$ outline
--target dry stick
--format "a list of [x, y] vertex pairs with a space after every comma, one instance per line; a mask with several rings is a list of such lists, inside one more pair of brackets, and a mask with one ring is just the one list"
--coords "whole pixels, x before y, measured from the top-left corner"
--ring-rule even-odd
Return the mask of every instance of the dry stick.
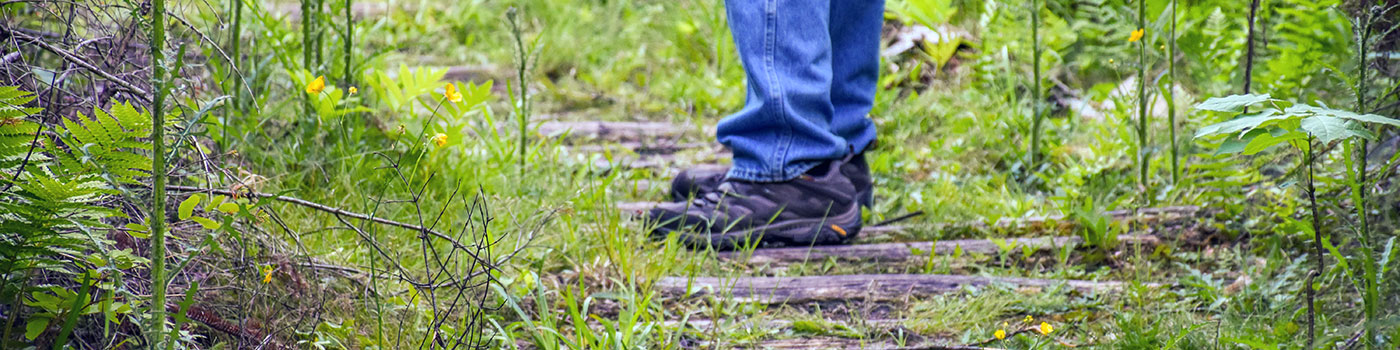
[[[39, 30], [24, 28], [8, 28], [13, 31], [26, 34], [33, 37], [42, 39], [47, 38], [51, 40], [58, 40], [65, 37], [65, 35], [57, 33]], [[100, 41], [105, 41], [115, 45], [119, 45], [125, 48], [136, 50], [149, 50], [149, 46], [138, 43], [125, 41], [113, 43], [115, 39], [109, 36], [105, 36], [86, 40], [85, 43]], [[202, 61], [206, 56], [196, 53], [187, 53], [183, 58], [187, 61]], [[40, 0], [36, 2], [70, 3], [65, 1]], [[85, 46], [81, 43], [79, 46]], [[0, 7], [4, 7], [1, 3]], [[18, 52], [12, 54], [18, 54]]]
[[120, 78], [114, 76], [83, 60], [66, 51], [56, 47], [46, 42], [42, 39], [12, 30], [6, 26], [0, 26], [0, 32], [16, 36], [33, 43], [48, 51], [55, 53], [66, 60], [94, 73], [128, 90], [138, 98], [145, 102], [151, 102], [148, 96], [148, 92]]

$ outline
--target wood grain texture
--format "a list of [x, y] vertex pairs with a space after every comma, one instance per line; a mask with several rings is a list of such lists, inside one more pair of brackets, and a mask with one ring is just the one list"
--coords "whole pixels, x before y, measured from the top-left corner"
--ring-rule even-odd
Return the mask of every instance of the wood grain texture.
[[[1070, 245], [1078, 245], [1083, 243], [1083, 239], [1076, 236], [993, 239], [975, 239], [926, 242], [908, 242], [829, 246], [769, 248], [755, 250], [751, 252], [734, 251], [718, 253], [718, 257], [722, 259], [755, 263], [795, 263], [809, 261], [822, 261], [831, 257], [841, 261], [878, 261], [895, 262], [928, 257], [931, 253], [937, 255], [951, 254], [959, 249], [966, 254], [982, 254], [987, 255], [998, 254], [1004, 245], [1013, 252], [1019, 252], [1025, 246], [1037, 251], [1051, 250]], [[1120, 244], [1139, 245], [1156, 245], [1160, 239], [1147, 235], [1125, 235], [1119, 237]]]
[[880, 301], [901, 300], [913, 297], [956, 292], [966, 287], [980, 287], [997, 284], [1020, 288], [1025, 287], [1044, 288], [1062, 286], [1082, 292], [1095, 292], [1113, 290], [1121, 287], [1121, 283], [1112, 281], [1102, 282], [1074, 280], [1057, 280], [1011, 277], [1000, 277], [951, 275], [892, 274], [875, 275], [841, 275], [829, 276], [721, 278], [711, 277], [663, 277], [654, 284], [655, 290], [664, 295], [683, 298], [717, 294], [739, 300], [771, 304], [779, 304], [842, 300]]

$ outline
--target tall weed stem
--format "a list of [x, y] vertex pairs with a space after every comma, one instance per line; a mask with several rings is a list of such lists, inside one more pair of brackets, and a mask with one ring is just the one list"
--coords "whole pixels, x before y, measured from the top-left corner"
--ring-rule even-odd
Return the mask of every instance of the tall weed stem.
[[1146, 19], [1146, 0], [1139, 0], [1138, 27], [1143, 33], [1144, 37], [1138, 40], [1139, 51], [1138, 56], [1139, 60], [1138, 71], [1138, 121], [1137, 132], [1138, 140], [1139, 180], [1140, 186], [1146, 189], [1149, 184], [1148, 180], [1149, 157], [1148, 152], [1149, 142], [1147, 133], [1148, 123], [1147, 108], [1146, 45], [1147, 41], [1145, 37]]
[[519, 132], [519, 157], [518, 162], [519, 170], [523, 176], [525, 168], [528, 146], [527, 141], [528, 123], [530, 110], [528, 92], [528, 85], [525, 81], [531, 55], [525, 48], [523, 41], [523, 31], [519, 23], [518, 12], [517, 8], [510, 8], [507, 12], [507, 17], [516, 46], [518, 65], [517, 70], [518, 102], [513, 99], [515, 106], [514, 110], [517, 117]]
[[[1361, 138], [1347, 141], [1345, 153], [1348, 181], [1357, 216], [1360, 244], [1362, 250], [1363, 266], [1362, 290], [1364, 323], [1362, 340], [1367, 349], [1375, 349], [1374, 341], [1380, 298], [1378, 269], [1368, 221], [1367, 188], [1368, 140]], [[1356, 37], [1358, 73], [1355, 90], [1356, 100], [1355, 112], [1364, 114], [1369, 112], [1366, 101], [1367, 92], [1368, 60], [1371, 32], [1377, 13], [1367, 9], [1362, 18], [1353, 25]]]
[[1172, 184], [1177, 184], [1180, 177], [1177, 128], [1176, 121], [1176, 105], [1174, 97], [1176, 82], [1176, 48], [1177, 8], [1178, 0], [1172, 0], [1171, 2], [1168, 48], [1168, 83], [1163, 92], [1163, 96], [1166, 96], [1169, 127], [1171, 170], [1171, 176]]
[[153, 179], [151, 213], [149, 217], [149, 223], [151, 242], [151, 268], [152, 300], [150, 305], [151, 315], [151, 348], [159, 348], [166, 340], [166, 294], [165, 247], [166, 165], [165, 148], [163, 143], [165, 119], [163, 107], [166, 89], [166, 71], [163, 54], [165, 37], [165, 0], [152, 0], [151, 7], [149, 41], [150, 63], [152, 67], [151, 81], [153, 95], [151, 109], [151, 119], [152, 125], [150, 139], [152, 150], [152, 165], [151, 172]]
[[1039, 158], [1041, 137], [1043, 121], [1042, 110], [1042, 88], [1041, 69], [1042, 53], [1039, 30], [1040, 24], [1040, 5], [1038, 0], [1031, 0], [1031, 7], [1030, 11], [1032, 22], [1031, 28], [1032, 36], [1033, 76], [1031, 109], [1032, 107], [1032, 118], [1031, 143], [1029, 148], [1030, 168], [1033, 173], [1039, 168]]

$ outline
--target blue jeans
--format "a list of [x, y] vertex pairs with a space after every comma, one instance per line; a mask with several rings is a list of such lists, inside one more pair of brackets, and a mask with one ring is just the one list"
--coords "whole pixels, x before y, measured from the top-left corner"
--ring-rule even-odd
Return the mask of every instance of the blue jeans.
[[876, 137], [875, 125], [867, 116], [873, 105], [879, 69], [880, 32], [882, 28], [884, 0], [726, 0], [728, 19], [736, 46], [746, 72], [747, 101], [741, 110], [719, 122], [716, 137], [733, 152], [733, 166], [727, 176], [735, 179], [763, 182], [787, 181], [797, 177], [825, 161], [839, 159], [854, 152], [862, 152]]

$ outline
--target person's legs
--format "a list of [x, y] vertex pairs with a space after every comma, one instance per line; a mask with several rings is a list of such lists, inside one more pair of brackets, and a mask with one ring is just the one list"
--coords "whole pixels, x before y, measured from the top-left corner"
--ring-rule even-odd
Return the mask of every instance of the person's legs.
[[849, 143], [855, 153], [863, 152], [876, 137], [875, 125], [867, 115], [872, 108], [877, 87], [880, 59], [879, 54], [881, 33], [883, 22], [884, 0], [831, 0], [831, 17], [829, 35], [833, 49], [831, 64], [833, 73], [830, 95], [834, 110], [831, 126], [831, 131]]
[[[724, 176], [679, 174], [673, 184], [674, 202], [662, 203], [647, 211], [645, 218], [653, 224], [653, 235], [666, 236], [678, 232], [683, 242], [731, 250], [744, 242], [789, 245], [831, 244], [845, 242], [861, 231], [861, 203], [869, 203], [869, 171], [855, 151], [863, 151], [874, 137], [873, 124], [863, 115], [870, 110], [878, 66], [879, 18], [860, 20], [830, 18], [837, 11], [858, 11], [879, 16], [880, 6], [859, 6], [858, 0], [727, 0], [730, 27], [747, 75], [748, 99], [744, 109], [720, 122], [716, 137], [734, 152], [734, 163]], [[842, 66], [838, 75], [833, 76], [834, 64]], [[841, 109], [832, 104], [836, 97], [841, 99]]]
[[832, 42], [830, 38], [830, 22], [831, 0], [726, 0], [726, 8], [735, 43], [745, 69], [748, 98], [744, 108], [721, 121], [717, 128], [717, 139], [733, 151], [733, 166], [726, 176], [732, 179], [761, 182], [775, 182], [791, 180], [824, 162], [841, 158], [849, 153], [849, 147], [844, 138], [832, 132], [834, 109], [832, 103]]

